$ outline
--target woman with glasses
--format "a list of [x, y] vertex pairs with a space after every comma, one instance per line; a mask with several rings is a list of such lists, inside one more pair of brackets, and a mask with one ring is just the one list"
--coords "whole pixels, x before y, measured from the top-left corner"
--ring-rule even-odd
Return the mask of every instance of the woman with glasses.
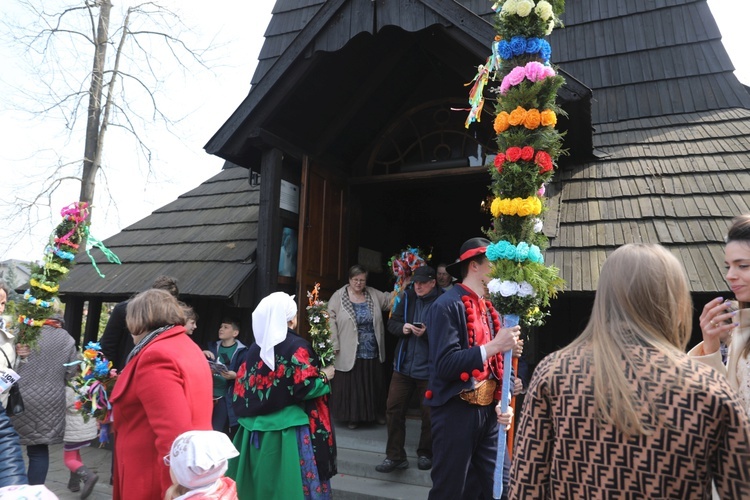
[[383, 376], [383, 363], [385, 359], [385, 347], [383, 311], [390, 310], [390, 294], [366, 286], [367, 270], [360, 265], [353, 265], [349, 271], [349, 282], [334, 293], [329, 302], [330, 323], [334, 348], [336, 376], [332, 383], [331, 412], [334, 419], [347, 421], [349, 429], [354, 429], [361, 423], [377, 422], [385, 425], [385, 394]]

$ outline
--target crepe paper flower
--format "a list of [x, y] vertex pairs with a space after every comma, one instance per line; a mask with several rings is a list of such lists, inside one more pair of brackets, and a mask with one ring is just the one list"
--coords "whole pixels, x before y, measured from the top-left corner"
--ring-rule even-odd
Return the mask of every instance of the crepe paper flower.
[[539, 173], [543, 174], [553, 169], [553, 162], [551, 156], [547, 152], [543, 151], [538, 151], [535, 156], [534, 160], [536, 164], [539, 168]]
[[521, 149], [521, 159], [525, 161], [531, 161], [534, 157], [534, 148], [530, 146], [526, 146]]
[[523, 281], [523, 282], [519, 283], [517, 295], [521, 297], [531, 296], [535, 293], [533, 288], [532, 285], [527, 282]]
[[531, 109], [527, 111], [527, 112], [524, 118], [523, 123], [524, 127], [530, 130], [534, 130], [540, 126], [541, 120], [540, 113], [538, 109]]
[[497, 115], [493, 123], [493, 127], [496, 133], [499, 134], [506, 131], [510, 127], [509, 118], [509, 114], [504, 111]]
[[554, 14], [553, 9], [551, 4], [545, 0], [543, 0], [538, 3], [534, 9], [535, 14], [545, 21], [549, 20]]
[[495, 218], [504, 215], [516, 215], [520, 216], [537, 215], [541, 212], [542, 207], [541, 200], [537, 197], [529, 197], [524, 199], [520, 198], [498, 198], [494, 199], [491, 205], [491, 212]]
[[511, 147], [506, 150], [506, 158], [511, 162], [517, 162], [521, 157], [521, 152], [522, 152], [521, 148], [517, 147]]
[[489, 261], [506, 260], [512, 260], [520, 263], [527, 261], [542, 263], [543, 259], [540, 249], [537, 245], [530, 245], [525, 242], [520, 242], [516, 245], [504, 240], [489, 244], [485, 253]]
[[545, 184], [542, 184], [542, 185], [538, 191], [537, 192], [537, 196], [541, 198], [542, 197], [544, 196], [546, 192], [546, 188]]
[[498, 173], [502, 173], [503, 165], [505, 163], [506, 159], [506, 155], [503, 153], [499, 153], [495, 156], [494, 161], [494, 165]]
[[[542, 220], [543, 219], [536, 218], [534, 223], [533, 230], [535, 233], [539, 233], [543, 230], [544, 224]], [[540, 195], [539, 196], [543, 196], [543, 193]], [[541, 187], [544, 188], [544, 186]]]
[[522, 83], [525, 79], [531, 82], [537, 82], [549, 77], [552, 77], [556, 75], [555, 71], [549, 66], [542, 64], [537, 61], [532, 61], [523, 66], [518, 66], [512, 69], [503, 79], [500, 86], [500, 93], [504, 95], [513, 87]]
[[554, 127], [557, 123], [557, 117], [555, 112], [549, 109], [546, 109], [540, 112], [541, 124], [544, 126]]

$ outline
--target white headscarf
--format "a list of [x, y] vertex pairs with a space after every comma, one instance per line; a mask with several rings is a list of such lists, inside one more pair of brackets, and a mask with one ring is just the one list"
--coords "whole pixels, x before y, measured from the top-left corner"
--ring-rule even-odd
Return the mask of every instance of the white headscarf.
[[260, 348], [260, 357], [271, 369], [275, 369], [274, 347], [283, 341], [287, 334], [287, 322], [292, 320], [297, 315], [297, 305], [293, 297], [283, 292], [274, 292], [261, 300], [252, 315], [252, 322], [255, 341]]
[[172, 445], [170, 453], [170, 467], [178, 483], [184, 487], [193, 489], [208, 486], [223, 476], [228, 467], [228, 459], [238, 456], [238, 452], [226, 434], [216, 431], [195, 430], [186, 432], [177, 437]]

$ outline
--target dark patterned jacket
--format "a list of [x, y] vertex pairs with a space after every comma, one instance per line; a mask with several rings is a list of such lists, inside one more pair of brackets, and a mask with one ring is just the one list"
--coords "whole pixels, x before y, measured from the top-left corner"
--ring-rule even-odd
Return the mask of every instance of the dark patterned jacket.
[[593, 371], [591, 349], [584, 347], [557, 352], [544, 359], [535, 371], [525, 399], [514, 452], [509, 495], [511, 499], [587, 498], [606, 499], [710, 499], [712, 478], [722, 499], [750, 498], [750, 423], [738, 397], [722, 376], [712, 368], [681, 356], [676, 368], [663, 354], [651, 348], [632, 346], [635, 366], [627, 371], [634, 374], [633, 385], [653, 403], [641, 409], [646, 423], [656, 426], [653, 434], [627, 437], [610, 424], [598, 422], [594, 414]]

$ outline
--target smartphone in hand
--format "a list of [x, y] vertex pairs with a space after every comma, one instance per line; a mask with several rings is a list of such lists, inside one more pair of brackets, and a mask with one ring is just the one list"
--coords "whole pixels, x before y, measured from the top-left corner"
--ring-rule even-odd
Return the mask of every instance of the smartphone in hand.
[[424, 323], [420, 322], [414, 322], [416, 323], [412, 323], [415, 327], [420, 329], [424, 327]]

